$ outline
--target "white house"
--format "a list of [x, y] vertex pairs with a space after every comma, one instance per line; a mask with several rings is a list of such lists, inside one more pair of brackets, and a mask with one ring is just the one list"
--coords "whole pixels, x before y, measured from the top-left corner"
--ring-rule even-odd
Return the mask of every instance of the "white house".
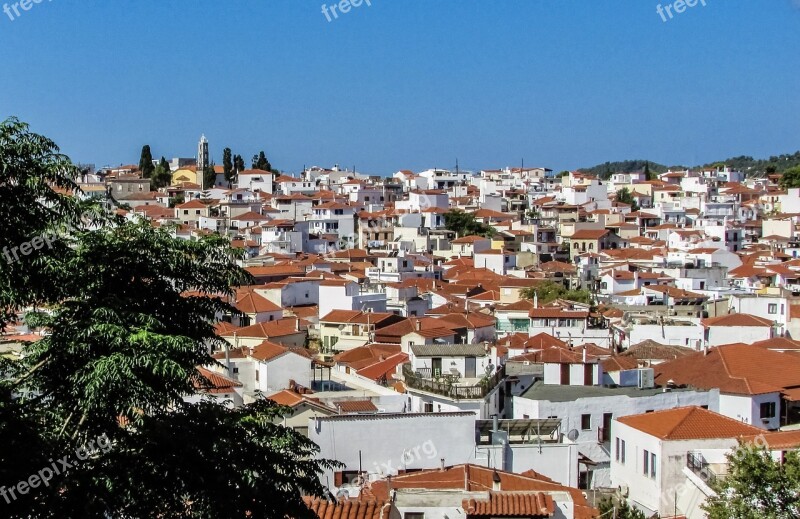
[[719, 389], [719, 405], [711, 408], [730, 418], [767, 430], [775, 430], [782, 426], [794, 424], [798, 420], [797, 411], [800, 407], [800, 394], [797, 390], [800, 386], [800, 356], [766, 349], [756, 346], [738, 343], [711, 348], [706, 351], [683, 356], [654, 366], [656, 383], [671, 386], [689, 386], [700, 389]]
[[701, 506], [711, 491], [707, 483], [710, 476], [727, 474], [727, 460], [725, 455], [737, 447], [739, 437], [759, 435], [759, 429], [700, 407], [690, 406], [617, 418], [612, 423], [613, 435], [611, 469], [611, 485], [620, 488], [631, 504], [649, 516], [657, 513], [662, 517], [673, 517], [676, 511], [689, 519], [703, 519], [707, 517]]
[[775, 321], [748, 314], [738, 313], [734, 313], [715, 317], [703, 319], [701, 322], [705, 329], [705, 341], [708, 346], [717, 346], [726, 344], [739, 343], [750, 344], [754, 342], [770, 339], [774, 336]]
[[515, 387], [513, 399], [513, 418], [518, 419], [553, 417], [560, 419], [563, 433], [573, 436], [580, 453], [592, 463], [580, 467], [585, 488], [609, 487], [610, 483], [609, 448], [613, 431], [612, 420], [619, 417], [687, 405], [715, 406], [717, 393], [707, 391], [682, 389], [666, 392], [651, 385], [615, 388], [596, 386], [579, 386], [536, 383], [520, 393]]

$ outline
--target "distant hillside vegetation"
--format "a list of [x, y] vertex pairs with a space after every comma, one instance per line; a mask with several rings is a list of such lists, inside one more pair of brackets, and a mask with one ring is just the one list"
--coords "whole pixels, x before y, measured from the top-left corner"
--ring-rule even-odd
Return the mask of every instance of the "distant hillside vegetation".
[[[697, 167], [700, 168], [709, 168], [724, 165], [743, 172], [748, 176], [762, 176], [768, 173], [781, 173], [786, 170], [800, 165], [800, 151], [793, 154], [784, 154], [777, 156], [772, 156], [767, 159], [758, 159], [748, 156], [742, 156], [729, 158], [722, 161], [716, 161]], [[684, 166], [668, 166], [644, 160], [627, 160], [625, 161], [607, 162], [588, 168], [580, 168], [579, 171], [606, 179], [613, 173], [626, 173], [644, 170], [646, 163], [651, 172], [658, 174], [669, 170], [684, 169]]]
[[755, 159], [749, 156], [742, 156], [730, 158], [723, 161], [707, 164], [703, 167], [712, 167], [716, 165], [724, 164], [734, 169], [740, 170], [749, 176], [760, 176], [769, 173], [781, 173], [786, 170], [800, 165], [800, 151], [793, 154], [784, 154], [777, 156], [772, 156], [767, 159]]
[[[628, 160], [624, 161], [608, 162], [589, 168], [582, 168], [577, 171], [594, 175], [604, 179], [608, 179], [612, 173], [626, 173], [643, 171], [648, 164], [651, 172], [656, 173], [661, 173], [665, 172], [670, 168], [660, 164], [643, 160]], [[671, 169], [681, 168], [676, 166]]]

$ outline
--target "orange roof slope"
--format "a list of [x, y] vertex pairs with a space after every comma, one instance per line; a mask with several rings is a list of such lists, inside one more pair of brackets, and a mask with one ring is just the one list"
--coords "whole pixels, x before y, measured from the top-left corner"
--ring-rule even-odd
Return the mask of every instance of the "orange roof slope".
[[752, 426], [699, 407], [691, 406], [617, 418], [619, 422], [663, 440], [717, 439], [722, 438], [738, 438], [744, 436], [762, 434], [762, 430]]
[[724, 393], [750, 395], [778, 392], [789, 388], [800, 387], [800, 356], [794, 356], [745, 344], [732, 344], [712, 348], [705, 356], [702, 351], [691, 354], [655, 366], [657, 384], [665, 384], [669, 379], [680, 385], [684, 384], [703, 389], [717, 388]]
[[305, 503], [312, 512], [320, 519], [389, 519], [391, 507], [384, 505], [391, 504], [387, 501], [347, 501], [333, 502], [308, 496], [303, 498]]

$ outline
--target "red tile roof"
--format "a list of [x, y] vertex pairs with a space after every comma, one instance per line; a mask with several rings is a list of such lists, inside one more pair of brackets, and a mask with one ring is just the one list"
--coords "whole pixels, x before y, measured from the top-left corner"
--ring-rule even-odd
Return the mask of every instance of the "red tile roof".
[[705, 389], [719, 388], [722, 393], [749, 395], [754, 395], [781, 391], [788, 388], [800, 387], [800, 357], [744, 344], [732, 344], [711, 348], [706, 356], [703, 352], [697, 352], [654, 366], [657, 384], [666, 384], [669, 379], [680, 385], [689, 385], [696, 388]]
[[761, 434], [763, 430], [739, 421], [699, 407], [691, 406], [617, 418], [617, 421], [650, 435], [665, 440], [683, 440], [729, 438], [738, 438], [744, 436]]
[[223, 335], [231, 338], [234, 332], [240, 337], [262, 338], [266, 339], [291, 335], [299, 333], [305, 333], [309, 324], [308, 321], [296, 318], [286, 318], [268, 322], [263, 322], [230, 331]]
[[606, 229], [582, 229], [574, 232], [569, 238], [571, 240], [599, 240], [610, 232]]
[[748, 314], [738, 313], [733, 313], [726, 315], [704, 319], [700, 322], [706, 327], [718, 326], [725, 327], [771, 327], [774, 321]]
[[253, 348], [251, 355], [254, 359], [264, 362], [266, 362], [281, 356], [287, 353], [293, 353], [311, 359], [311, 356], [309, 352], [303, 348], [288, 348], [279, 344], [266, 340]]
[[373, 401], [366, 399], [368, 400], [346, 400], [333, 402], [333, 405], [339, 409], [340, 413], [348, 414], [351, 413], [374, 413], [378, 411], [378, 408], [371, 402]]
[[198, 381], [194, 384], [196, 389], [208, 393], [232, 393], [236, 387], [242, 387], [243, 384], [237, 380], [231, 379], [220, 374], [202, 367], [198, 367], [198, 373], [207, 380], [202, 381]]
[[357, 501], [351, 500], [335, 502], [307, 496], [303, 498], [305, 503], [312, 512], [320, 519], [390, 519], [391, 503], [387, 500], [383, 501], [361, 500]]
[[462, 500], [462, 507], [468, 517], [512, 517], [543, 518], [553, 516], [555, 505], [552, 496], [539, 492], [490, 492], [487, 500], [472, 498]]

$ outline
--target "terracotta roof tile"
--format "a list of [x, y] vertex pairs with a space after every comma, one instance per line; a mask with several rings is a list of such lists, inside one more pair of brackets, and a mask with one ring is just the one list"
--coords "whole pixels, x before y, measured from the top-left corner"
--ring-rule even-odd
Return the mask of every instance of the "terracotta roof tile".
[[390, 519], [391, 503], [387, 501], [366, 501], [362, 500], [358, 501], [352, 500], [334, 502], [317, 498], [308, 497], [304, 497], [304, 502], [312, 512], [316, 514], [319, 519]]
[[788, 388], [800, 387], [800, 357], [744, 344], [733, 344], [715, 347], [709, 350], [708, 354], [697, 352], [654, 366], [656, 383], [663, 384], [670, 380], [680, 385], [689, 385], [696, 388], [707, 389], [719, 388], [722, 393], [750, 395], [778, 392]]
[[487, 500], [472, 498], [462, 500], [462, 506], [467, 516], [474, 517], [488, 516], [493, 517], [525, 517], [529, 518], [548, 517], [553, 515], [555, 506], [552, 496], [539, 492], [490, 492]]
[[744, 436], [761, 434], [763, 430], [700, 407], [691, 406], [617, 418], [617, 421], [650, 435], [665, 440], [682, 440], [728, 438], [738, 438]]

